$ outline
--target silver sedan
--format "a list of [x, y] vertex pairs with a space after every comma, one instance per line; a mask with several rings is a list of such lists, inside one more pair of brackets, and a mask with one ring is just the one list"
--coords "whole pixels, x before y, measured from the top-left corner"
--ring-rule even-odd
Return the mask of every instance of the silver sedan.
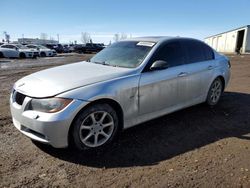
[[175, 37], [147, 37], [126, 40], [112, 44], [87, 61], [57, 67], [35, 73], [21, 79], [14, 84], [10, 99], [10, 105], [14, 126], [24, 134], [34, 140], [51, 145], [57, 148], [67, 147], [71, 143], [80, 150], [101, 148], [110, 143], [120, 131], [141, 123], [190, 106], [205, 102], [212, 106], [217, 104], [230, 78], [230, 61], [224, 56], [219, 54], [204, 43], [194, 39]]

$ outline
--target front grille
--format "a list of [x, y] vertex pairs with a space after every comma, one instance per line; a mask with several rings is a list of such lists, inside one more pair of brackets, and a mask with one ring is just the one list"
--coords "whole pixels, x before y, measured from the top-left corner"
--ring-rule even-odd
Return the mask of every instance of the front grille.
[[18, 92], [15, 92], [14, 99], [17, 104], [22, 105], [24, 100], [26, 96], [27, 95], [24, 95]]

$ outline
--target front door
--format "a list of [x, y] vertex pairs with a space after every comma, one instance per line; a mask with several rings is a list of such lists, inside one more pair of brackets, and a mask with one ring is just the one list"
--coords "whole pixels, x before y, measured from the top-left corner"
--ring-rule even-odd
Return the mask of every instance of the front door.
[[144, 71], [141, 75], [139, 86], [139, 114], [141, 115], [155, 112], [179, 105], [179, 97], [183, 94], [183, 84], [185, 84], [186, 80], [185, 76], [181, 76], [184, 72], [183, 67], [186, 65], [183, 65], [185, 59], [183, 51], [179, 42], [168, 42], [160, 47], [159, 49], [152, 58], [150, 62], [154, 62], [157, 60], [164, 60], [169, 64], [169, 68], [162, 70], [153, 70], [155, 71], [148, 70]]

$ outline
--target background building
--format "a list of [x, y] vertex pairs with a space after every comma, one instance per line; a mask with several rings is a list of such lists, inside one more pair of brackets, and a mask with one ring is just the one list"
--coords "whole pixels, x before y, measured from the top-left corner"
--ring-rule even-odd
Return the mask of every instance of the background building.
[[250, 25], [249, 25], [242, 27], [232, 30], [215, 35], [205, 38], [205, 42], [213, 48], [219, 52], [228, 53], [233, 53], [237, 52], [246, 53], [250, 53]]
[[36, 39], [32, 38], [19, 38], [18, 41], [18, 43], [25, 44], [41, 44], [39, 45], [48, 44], [58, 44], [58, 41], [56, 40], [38, 39], [37, 37]]

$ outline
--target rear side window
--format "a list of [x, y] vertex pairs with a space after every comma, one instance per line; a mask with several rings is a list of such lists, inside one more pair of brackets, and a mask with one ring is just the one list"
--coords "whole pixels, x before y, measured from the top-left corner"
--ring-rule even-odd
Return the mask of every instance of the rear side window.
[[205, 54], [206, 60], [210, 60], [214, 59], [214, 53], [212, 49], [208, 46], [204, 44], [203, 47], [205, 51]]
[[204, 46], [201, 42], [193, 40], [184, 40], [186, 41], [182, 41], [182, 43], [186, 51], [188, 59], [187, 58], [187, 63], [193, 63], [198, 62], [205, 61], [207, 60], [206, 53]]
[[153, 61], [159, 60], [163, 60], [167, 62], [168, 63], [170, 67], [179, 66], [177, 65], [182, 65], [184, 62], [184, 54], [181, 46], [179, 42], [170, 42], [161, 47], [159, 51], [158, 51], [153, 59]]

